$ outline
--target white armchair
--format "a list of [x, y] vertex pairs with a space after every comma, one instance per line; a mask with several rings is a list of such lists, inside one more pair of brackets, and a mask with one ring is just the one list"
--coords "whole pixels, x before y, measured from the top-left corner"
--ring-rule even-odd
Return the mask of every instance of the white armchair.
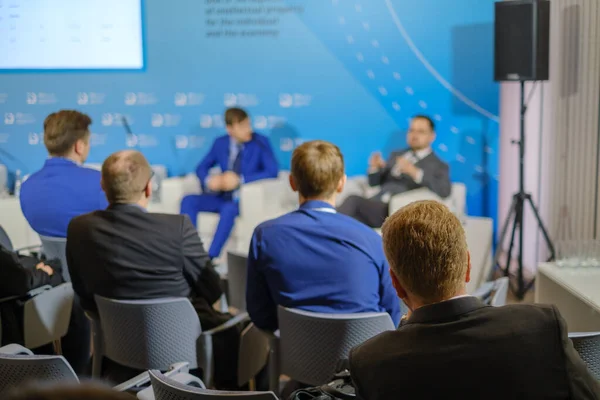
[[[242, 185], [240, 192], [240, 213], [236, 220], [235, 226], [230, 237], [230, 243], [234, 245], [236, 249], [247, 250], [254, 229], [258, 224], [293, 210], [298, 206], [297, 196], [293, 193], [288, 184], [288, 172], [281, 172], [278, 178], [262, 180]], [[176, 214], [180, 213], [180, 204], [184, 196], [191, 194], [201, 194], [200, 182], [194, 173], [183, 177], [176, 177], [165, 179], [162, 183], [161, 202], [149, 204], [149, 211]], [[198, 213], [197, 225], [199, 233], [206, 247], [210, 246], [219, 218], [218, 213]]]

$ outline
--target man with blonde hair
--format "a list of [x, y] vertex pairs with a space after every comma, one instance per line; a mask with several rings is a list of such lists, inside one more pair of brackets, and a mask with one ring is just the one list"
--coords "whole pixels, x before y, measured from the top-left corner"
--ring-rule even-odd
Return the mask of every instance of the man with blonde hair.
[[[127, 150], [114, 153], [105, 160], [102, 167], [102, 187], [109, 202], [108, 208], [74, 218], [69, 225], [67, 239], [67, 258], [74, 290], [81, 298], [85, 309], [96, 310], [94, 295], [117, 299], [132, 299], [137, 300], [176, 297], [189, 297], [198, 313], [203, 329], [208, 330], [228, 321], [232, 316], [217, 312], [212, 307], [221, 295], [220, 278], [214, 269], [198, 235], [188, 216], [182, 215], [149, 213], [146, 209], [152, 192], [152, 170], [146, 158], [139, 151]], [[226, 388], [237, 387], [236, 380], [238, 333], [236, 329], [231, 329], [215, 336], [215, 384]]]
[[318, 140], [305, 143], [296, 148], [292, 156], [290, 182], [292, 189], [298, 192], [300, 206], [298, 210], [261, 224], [255, 229], [251, 242], [248, 260], [247, 308], [251, 318], [258, 328], [274, 331], [278, 329], [277, 305], [316, 312], [336, 313], [387, 312], [397, 325], [399, 319], [399, 301], [395, 296], [388, 272], [388, 265], [384, 256], [380, 236], [367, 226], [347, 216], [335, 212], [335, 196], [342, 191], [346, 180], [343, 157], [338, 147], [330, 143]]
[[457, 398], [466, 399], [600, 399], [600, 387], [578, 355], [569, 339], [566, 325], [555, 306], [533, 305], [486, 306], [477, 298], [467, 295], [466, 284], [470, 279], [471, 264], [464, 230], [459, 220], [443, 204], [433, 201], [423, 201], [410, 204], [389, 217], [383, 225], [383, 241], [393, 283], [399, 296], [411, 311], [398, 330], [383, 333], [352, 350], [350, 357], [351, 372], [358, 395], [368, 400], [389, 400], [403, 397], [414, 399]]

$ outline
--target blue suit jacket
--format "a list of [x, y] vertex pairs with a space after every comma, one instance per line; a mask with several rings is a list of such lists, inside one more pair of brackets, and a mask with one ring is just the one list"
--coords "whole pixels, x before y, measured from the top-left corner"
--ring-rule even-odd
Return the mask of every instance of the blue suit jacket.
[[388, 312], [397, 326], [400, 318], [400, 302], [392, 285], [387, 261], [384, 255], [381, 236], [372, 229], [350, 217], [337, 213], [331, 205], [320, 201], [307, 201], [297, 210], [261, 224], [255, 228], [250, 247], [248, 258], [246, 304], [251, 319], [258, 328], [274, 331], [278, 328], [277, 305], [315, 312], [335, 313]]
[[[242, 182], [247, 183], [263, 179], [278, 177], [279, 168], [269, 141], [267, 137], [253, 132], [253, 138], [248, 142], [244, 144], [244, 149], [242, 154], [241, 167]], [[205, 181], [211, 168], [219, 166], [223, 172], [229, 169], [230, 138], [229, 134], [216, 138], [211, 148], [204, 158], [197, 167], [196, 173], [201, 183], [203, 190], [206, 190], [205, 185]]]

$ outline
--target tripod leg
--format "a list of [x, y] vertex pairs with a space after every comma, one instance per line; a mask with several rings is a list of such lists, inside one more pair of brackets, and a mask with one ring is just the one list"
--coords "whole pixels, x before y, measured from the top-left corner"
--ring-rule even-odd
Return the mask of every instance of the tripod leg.
[[490, 276], [488, 280], [491, 280], [494, 270], [499, 264], [499, 259], [502, 252], [502, 246], [508, 232], [508, 228], [512, 220], [513, 214], [515, 213], [516, 197], [514, 195], [507, 215], [502, 227], [501, 231], [496, 247], [496, 251], [493, 262], [493, 268], [491, 272], [490, 271]]
[[542, 232], [545, 241], [550, 251], [550, 257], [547, 261], [553, 261], [555, 258], [555, 249], [553, 244], [550, 238], [547, 230], [542, 220], [537, 208], [533, 202], [532, 198], [528, 194], [527, 200], [530, 205], [532, 209], [536, 219], [539, 227]]
[[507, 262], [505, 271], [505, 276], [509, 276], [509, 270], [511, 262], [512, 257], [512, 253], [515, 242], [515, 235], [517, 230], [517, 226], [519, 226], [519, 213], [521, 212], [522, 206], [519, 201], [515, 198], [515, 210], [512, 229], [508, 252], [507, 255]]

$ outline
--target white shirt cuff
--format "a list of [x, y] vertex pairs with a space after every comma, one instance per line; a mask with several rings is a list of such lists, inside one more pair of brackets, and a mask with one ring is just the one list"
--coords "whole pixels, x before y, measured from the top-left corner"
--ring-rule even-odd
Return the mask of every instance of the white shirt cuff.
[[414, 182], [418, 184], [421, 184], [423, 180], [424, 172], [422, 169], [418, 169], [416, 175], [414, 179]]

